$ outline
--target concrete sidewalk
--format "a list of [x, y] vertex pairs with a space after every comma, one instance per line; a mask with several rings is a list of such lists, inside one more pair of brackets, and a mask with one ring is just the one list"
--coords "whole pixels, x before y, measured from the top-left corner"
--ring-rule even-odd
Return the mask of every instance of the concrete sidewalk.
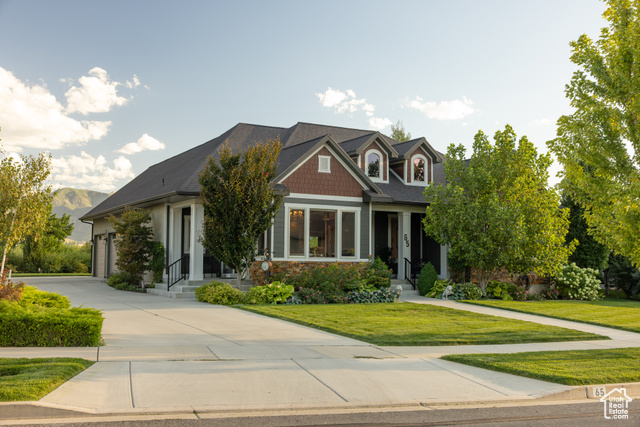
[[[149, 295], [116, 291], [98, 280], [84, 277], [27, 279], [27, 283], [48, 291], [55, 291], [69, 297], [74, 305], [84, 305], [101, 309], [105, 318], [103, 334], [107, 346], [96, 348], [0, 348], [0, 357], [81, 357], [98, 362], [36, 403], [44, 407], [76, 410], [98, 414], [112, 414], [227, 411], [236, 410], [286, 410], [293, 409], [431, 405], [456, 402], [489, 402], [527, 400], [564, 393], [567, 397], [576, 388], [494, 372], [437, 359], [441, 354], [533, 351], [640, 346], [640, 335], [587, 325], [533, 316], [525, 320], [589, 331], [613, 337], [610, 341], [446, 347], [381, 347], [236, 309]], [[507, 317], [528, 315], [446, 301], [429, 300], [406, 293], [403, 299], [413, 302], [435, 304]]]

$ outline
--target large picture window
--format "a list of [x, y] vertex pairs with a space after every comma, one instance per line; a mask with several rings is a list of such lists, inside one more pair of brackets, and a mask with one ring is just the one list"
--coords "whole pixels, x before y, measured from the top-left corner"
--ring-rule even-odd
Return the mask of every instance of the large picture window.
[[358, 238], [357, 230], [358, 218], [357, 210], [347, 209], [340, 207], [323, 208], [315, 209], [311, 207], [288, 207], [289, 219], [287, 238], [288, 244], [288, 250], [287, 255], [291, 257], [320, 258], [336, 259], [341, 258], [356, 258], [358, 254], [357, 246]]

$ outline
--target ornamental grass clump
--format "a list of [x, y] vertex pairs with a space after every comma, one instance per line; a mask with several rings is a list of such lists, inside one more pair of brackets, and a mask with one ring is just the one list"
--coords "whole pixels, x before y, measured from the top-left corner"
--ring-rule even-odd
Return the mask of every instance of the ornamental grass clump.
[[600, 281], [598, 277], [599, 271], [588, 268], [580, 268], [574, 263], [563, 267], [561, 271], [555, 278], [557, 289], [562, 297], [566, 299], [587, 300], [591, 301], [600, 299], [599, 292], [601, 285]]

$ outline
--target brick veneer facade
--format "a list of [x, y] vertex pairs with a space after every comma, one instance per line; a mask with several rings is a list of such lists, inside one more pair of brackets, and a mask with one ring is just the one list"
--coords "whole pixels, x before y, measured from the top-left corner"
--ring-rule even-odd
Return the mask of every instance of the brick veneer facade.
[[[325, 267], [331, 264], [335, 264], [335, 261], [320, 262], [308, 261], [273, 261], [271, 264], [271, 276], [273, 276], [283, 272], [290, 274], [298, 275], [305, 271], [310, 271], [316, 268]], [[266, 284], [266, 275], [261, 269], [262, 261], [256, 261], [251, 265], [249, 273], [254, 285], [258, 286]], [[364, 268], [369, 264], [365, 262], [336, 262], [341, 265], [360, 264]]]

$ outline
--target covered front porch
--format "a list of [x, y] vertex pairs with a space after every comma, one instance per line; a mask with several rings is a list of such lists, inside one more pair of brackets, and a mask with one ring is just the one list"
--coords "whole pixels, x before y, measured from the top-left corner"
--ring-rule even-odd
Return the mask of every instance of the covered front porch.
[[416, 278], [425, 263], [431, 262], [435, 268], [440, 278], [448, 278], [447, 253], [447, 247], [439, 244], [424, 233], [422, 222], [425, 215], [424, 208], [392, 205], [380, 205], [372, 207], [372, 244], [374, 257], [379, 256], [393, 271], [397, 279], [404, 280], [410, 280]]

